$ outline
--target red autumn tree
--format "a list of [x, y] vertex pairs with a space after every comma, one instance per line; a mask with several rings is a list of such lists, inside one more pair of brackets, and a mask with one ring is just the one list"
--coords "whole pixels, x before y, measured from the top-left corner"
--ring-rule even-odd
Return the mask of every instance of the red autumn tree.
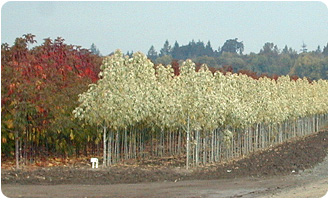
[[[77, 146], [78, 142], [76, 140], [85, 136], [74, 136], [85, 132], [81, 129], [81, 123], [74, 120], [71, 113], [77, 102], [78, 94], [85, 90], [90, 83], [97, 81], [98, 77], [99, 67], [102, 61], [101, 57], [91, 54], [89, 50], [81, 48], [80, 46], [64, 44], [64, 39], [59, 37], [54, 40], [48, 38], [39, 46], [29, 49], [30, 45], [35, 43], [34, 35], [27, 34], [22, 37], [16, 39], [14, 45], [2, 44], [1, 53], [1, 100], [2, 108], [1, 112], [2, 120], [2, 154], [11, 155], [15, 145], [16, 149], [15, 153], [18, 165], [19, 158], [23, 158], [24, 162], [42, 154], [56, 153], [61, 155], [65, 155], [72, 151], [72, 146]], [[23, 146], [22, 151], [18, 152], [18, 145]]]

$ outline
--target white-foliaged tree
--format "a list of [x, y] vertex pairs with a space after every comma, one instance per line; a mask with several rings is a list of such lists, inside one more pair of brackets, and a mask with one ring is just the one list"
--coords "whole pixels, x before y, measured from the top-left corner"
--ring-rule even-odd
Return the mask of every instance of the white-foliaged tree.
[[184, 142], [187, 167], [192, 164], [191, 157], [198, 166], [201, 155], [204, 163], [208, 160], [212, 162], [218, 160], [224, 156], [237, 155], [250, 152], [252, 147], [264, 147], [272, 142], [305, 131], [318, 129], [320, 124], [327, 120], [328, 104], [328, 82], [324, 80], [310, 82], [306, 79], [291, 80], [289, 76], [283, 76], [275, 80], [265, 77], [254, 79], [245, 75], [228, 73], [225, 75], [219, 72], [212, 74], [204, 64], [197, 73], [195, 65], [191, 60], [186, 60], [180, 67], [180, 76], [175, 76], [172, 66], [155, 65], [140, 52], [134, 53], [132, 57], [125, 56], [118, 49], [112, 56], [105, 58], [101, 67], [100, 78], [96, 84], [91, 84], [88, 90], [79, 96], [80, 105], [73, 111], [76, 117], [89, 123], [96, 124], [103, 127], [104, 155], [108, 147], [108, 157], [104, 156], [104, 163], [107, 158], [111, 161], [116, 158], [125, 158], [138, 153], [144, 156], [146, 144], [152, 145], [151, 151], [161, 151], [162, 155], [166, 152], [165, 146], [169, 153], [184, 153], [178, 150]]

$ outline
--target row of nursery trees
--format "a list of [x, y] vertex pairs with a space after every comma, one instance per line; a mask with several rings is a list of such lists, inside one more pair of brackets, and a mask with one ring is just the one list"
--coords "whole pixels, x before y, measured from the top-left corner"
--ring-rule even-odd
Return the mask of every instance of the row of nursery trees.
[[21, 37], [17, 38], [12, 46], [4, 42], [1, 46], [1, 155], [3, 160], [7, 159], [16, 158], [16, 168], [25, 165], [35, 163], [43, 165], [48, 158], [64, 158], [68, 156], [86, 156], [90, 153], [98, 152], [99, 146], [102, 146], [102, 137], [97, 134], [95, 126], [88, 126], [81, 121], [74, 118], [72, 112], [78, 105], [78, 95], [88, 89], [88, 84], [95, 82], [98, 78], [99, 68], [102, 62], [102, 58], [93, 54], [87, 49], [74, 45], [70, 45], [65, 43], [64, 39], [59, 37], [55, 39], [45, 38], [41, 44], [36, 45], [35, 35], [30, 34], [26, 34]]
[[95, 124], [102, 128], [103, 134], [103, 165], [107, 166], [126, 159], [154, 156], [174, 156], [186, 158], [186, 167], [215, 162], [246, 154], [259, 148], [264, 148], [275, 143], [284, 141], [289, 138], [318, 131], [327, 122], [328, 102], [328, 82], [324, 80], [310, 82], [306, 79], [291, 80], [288, 76], [282, 76], [275, 80], [265, 77], [255, 79], [242, 74], [225, 74], [218, 72], [212, 73], [205, 64], [197, 72], [194, 63], [190, 60], [186, 60], [180, 67], [180, 75], [175, 74], [171, 66], [156, 66], [141, 53], [134, 53], [132, 57], [125, 56], [118, 49], [113, 55], [104, 59], [99, 76], [99, 80], [94, 84], [90, 84], [87, 91], [79, 95], [79, 105], [73, 112], [75, 117], [85, 121], [90, 124]]

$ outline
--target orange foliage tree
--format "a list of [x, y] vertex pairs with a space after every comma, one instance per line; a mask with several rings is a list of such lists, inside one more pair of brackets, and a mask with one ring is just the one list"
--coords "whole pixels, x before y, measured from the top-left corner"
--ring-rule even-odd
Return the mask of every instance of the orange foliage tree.
[[61, 156], [66, 156], [75, 153], [79, 155], [82, 151], [87, 152], [88, 144], [98, 137], [94, 127], [89, 126], [82, 128], [84, 124], [75, 120], [72, 116], [72, 110], [76, 107], [77, 103], [78, 94], [85, 90], [89, 84], [97, 81], [102, 58], [79, 46], [65, 44], [63, 39], [59, 37], [54, 40], [47, 38], [41, 45], [29, 48], [30, 45], [36, 43], [35, 36], [30, 33], [16, 39], [14, 45], [10, 46], [5, 43], [1, 45], [1, 112], [2, 122], [1, 127], [2, 156], [6, 157], [15, 155], [17, 168], [21, 162], [25, 164], [40, 158], [44, 158], [50, 155]]

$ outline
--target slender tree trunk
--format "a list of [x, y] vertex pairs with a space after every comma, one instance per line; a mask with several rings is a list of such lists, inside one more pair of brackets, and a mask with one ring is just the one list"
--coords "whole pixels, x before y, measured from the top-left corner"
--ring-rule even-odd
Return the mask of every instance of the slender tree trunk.
[[211, 161], [213, 164], [214, 160], [214, 131], [211, 131]]
[[248, 146], [247, 141], [247, 130], [248, 129], [244, 128], [243, 132], [244, 136], [243, 134], [244, 138], [243, 136], [244, 144], [244, 152], [243, 152], [245, 156], [248, 152], [247, 147]]
[[215, 162], [218, 162], [219, 160], [218, 144], [219, 139], [218, 136], [218, 132], [216, 128], [215, 130], [213, 130], [215, 133]]
[[296, 137], [296, 131], [297, 121], [295, 118], [293, 126], [293, 137]]
[[241, 138], [240, 129], [235, 130], [237, 131], [237, 155], [238, 157], [242, 155], [241, 148], [242, 147], [241, 140], [242, 142]]
[[20, 138], [19, 141], [19, 161], [21, 165], [23, 160], [23, 155], [22, 148], [23, 138]]
[[204, 135], [203, 142], [203, 163], [205, 166], [206, 162], [206, 139]]
[[220, 162], [222, 157], [221, 154], [221, 143], [222, 145], [221, 138], [221, 129], [216, 129], [218, 138], [217, 140], [218, 146], [218, 152], [217, 150], [218, 157], [218, 161]]
[[169, 132], [169, 153], [171, 157], [172, 155], [172, 134], [170, 130]]
[[319, 130], [319, 118], [317, 114], [316, 116], [316, 132], [320, 131]]
[[196, 162], [196, 166], [200, 165], [199, 164], [199, 132], [197, 129], [196, 134], [196, 160], [195, 158]]
[[211, 143], [212, 139], [211, 136], [212, 138], [211, 133], [209, 133], [208, 140], [207, 139], [208, 147], [209, 147], [208, 150], [208, 159], [209, 157], [208, 162], [211, 163]]
[[189, 128], [191, 127], [189, 127], [190, 123], [190, 119], [188, 114], [187, 123], [187, 137], [186, 152], [186, 169], [189, 169], [189, 155], [190, 157], [189, 152], [190, 148], [189, 150], [190, 144], [189, 146], [190, 140], [190, 132]]
[[107, 151], [105, 150], [107, 150], [106, 139], [106, 127], [104, 123], [103, 128], [103, 167], [106, 167], [106, 155]]
[[261, 144], [262, 148], [265, 148], [265, 126], [264, 128], [263, 124], [261, 124], [261, 141], [262, 139]]
[[160, 143], [160, 156], [162, 157], [163, 156], [164, 148], [164, 131], [162, 128], [161, 132]]
[[120, 146], [119, 148], [120, 144], [119, 135], [119, 130], [118, 128], [116, 135], [116, 159], [118, 163], [120, 160]]
[[15, 131], [15, 150], [16, 164], [16, 169], [19, 169], [19, 140], [18, 131]]
[[260, 145], [259, 138], [260, 126], [257, 122], [256, 127], [256, 143], [255, 147], [256, 145], [256, 151]]
[[112, 139], [112, 132], [113, 131], [109, 130], [108, 143], [108, 155], [107, 162], [107, 166], [109, 166], [113, 163], [111, 163], [112, 155], [111, 156], [112, 152], [112, 146], [111, 148]]
[[132, 158], [132, 149], [133, 135], [133, 128], [131, 128], [129, 133], [129, 137], [130, 141], [129, 139], [128, 153], [128, 157], [129, 159]]
[[283, 141], [283, 136], [282, 127], [282, 123], [280, 123], [279, 126], [279, 143], [282, 143]]
[[125, 126], [125, 129], [124, 138], [125, 136], [124, 141], [124, 149], [125, 159], [128, 159], [128, 154], [127, 147], [128, 149], [127, 145], [128, 147], [127, 142], [127, 129]]
[[159, 148], [158, 135], [160, 135], [156, 133], [155, 137], [154, 146], [155, 146], [155, 150], [154, 154], [155, 156], [159, 156]]
[[134, 159], [138, 158], [137, 157], [137, 133], [138, 135], [136, 128], [135, 130], [134, 134], [133, 138], [134, 136], [133, 147], [133, 151]]
[[178, 154], [181, 155], [181, 132], [179, 129], [178, 143]]

